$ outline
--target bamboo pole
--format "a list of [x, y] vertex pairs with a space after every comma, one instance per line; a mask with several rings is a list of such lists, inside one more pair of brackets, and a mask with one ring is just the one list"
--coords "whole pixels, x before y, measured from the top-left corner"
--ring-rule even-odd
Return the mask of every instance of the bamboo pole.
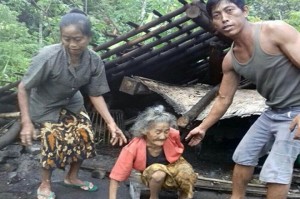
[[[178, 51], [175, 49], [181, 49], [181, 51], [189, 48], [190, 47], [197, 45], [197, 43], [206, 43], [202, 41], [206, 41], [212, 37], [211, 34], [207, 33], [201, 34], [200, 38], [199, 39], [191, 40], [196, 37], [194, 36], [197, 34], [202, 33], [202, 31], [197, 31], [185, 37], [184, 41], [185, 40], [192, 39], [182, 44], [182, 39], [176, 41], [158, 49], [145, 54], [135, 59], [128, 62], [126, 62], [115, 67], [106, 71], [108, 72], [106, 73], [110, 74], [118, 72], [125, 69], [128, 65], [136, 65], [141, 63], [139, 62], [143, 62], [141, 65], [142, 65], [149, 60], [148, 59], [152, 58], [151, 61], [152, 62], [156, 60], [159, 60], [155, 56], [157, 55], [161, 57], [165, 56], [166, 55], [161, 55], [161, 53], [167, 51], [166, 54], [175, 54], [171, 51]], [[136, 68], [140, 68], [139, 64], [139, 67], [134, 67]], [[183, 44], [180, 46], [178, 45]]]
[[20, 80], [15, 82], [14, 82], [4, 86], [0, 88], [0, 93], [2, 93], [11, 89], [12, 88], [13, 88], [17, 87], [20, 82]]
[[169, 23], [166, 25], [156, 29], [152, 31], [131, 41], [129, 41], [122, 45], [113, 49], [108, 51], [108, 52], [101, 54], [101, 57], [104, 59], [109, 57], [113, 55], [121, 52], [127, 49], [144, 41], [161, 33], [176, 26], [176, 25], [181, 24], [191, 19], [185, 16], [173, 22]]
[[177, 121], [178, 126], [184, 128], [192, 121], [205, 109], [207, 105], [209, 105], [214, 98], [215, 98], [217, 93], [219, 89], [219, 85], [218, 85], [214, 87], [208, 92], [187, 112], [180, 117]]
[[0, 113], [0, 118], [15, 118], [20, 117], [20, 112], [13, 112], [9, 113]]
[[146, 24], [145, 25], [131, 31], [126, 34], [120, 36], [110, 41], [98, 46], [99, 47], [94, 48], [95, 51], [105, 50], [111, 46], [121, 41], [125, 41], [129, 38], [133, 36], [139, 34], [137, 33], [145, 32], [145, 30], [147, 30], [172, 18], [184, 12], [185, 12], [186, 8], [185, 6], [182, 7], [176, 10], [175, 11], [165, 15], [164, 16]]
[[126, 53], [126, 54], [111, 61], [105, 64], [106, 70], [113, 67], [114, 66], [118, 63], [124, 63], [124, 62], [136, 57], [148, 51], [152, 48], [156, 46], [165, 42], [167, 42], [174, 38], [190, 31], [198, 26], [198, 25], [194, 23], [192, 24], [187, 26], [182, 28], [182, 29], [170, 34], [167, 36], [145, 45], [130, 52]]

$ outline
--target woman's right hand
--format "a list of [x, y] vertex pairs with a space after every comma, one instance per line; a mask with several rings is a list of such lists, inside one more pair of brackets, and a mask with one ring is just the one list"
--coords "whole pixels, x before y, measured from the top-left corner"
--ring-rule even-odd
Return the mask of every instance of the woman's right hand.
[[22, 123], [22, 128], [20, 134], [21, 141], [22, 145], [27, 146], [28, 146], [32, 145], [32, 141], [33, 137], [35, 140], [36, 135], [35, 134], [35, 130], [34, 125], [30, 122], [26, 122], [28, 123]]
[[111, 134], [111, 138], [110, 142], [113, 146], [118, 143], [119, 143], [119, 146], [121, 146], [126, 143], [127, 143], [127, 140], [124, 134], [120, 128], [114, 123], [115, 124], [108, 124], [108, 128], [109, 128]]

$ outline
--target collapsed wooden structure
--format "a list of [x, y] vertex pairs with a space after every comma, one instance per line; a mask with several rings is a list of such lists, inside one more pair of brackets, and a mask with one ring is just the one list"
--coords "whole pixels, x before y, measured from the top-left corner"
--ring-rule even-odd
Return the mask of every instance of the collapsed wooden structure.
[[[217, 88], [222, 76], [221, 65], [224, 56], [231, 42], [227, 39], [219, 35], [215, 34], [205, 9], [205, 3], [201, 0], [195, 0], [191, 3], [188, 3], [184, 0], [178, 0], [183, 6], [172, 12], [164, 15], [154, 10], [153, 12], [158, 18], [144, 25], [139, 25], [133, 22], [128, 22], [128, 25], [133, 26], [132, 30], [109, 41], [98, 46], [94, 46], [94, 50], [104, 59], [107, 77], [111, 90], [112, 100], [119, 99], [119, 101], [108, 102], [114, 109], [114, 105], [126, 99], [119, 90], [123, 79], [127, 76], [140, 76], [171, 84], [190, 86], [199, 83], [205, 83], [216, 87], [200, 101], [194, 105], [188, 115], [187, 120], [183, 119], [184, 127], [188, 123], [196, 118], [214, 98]], [[17, 112], [16, 90], [19, 80], [0, 88], [0, 113]], [[137, 102], [129, 99], [127, 104], [118, 105], [118, 108], [124, 106], [128, 107], [128, 103], [134, 104]]]
[[221, 64], [225, 49], [229, 46], [230, 42], [226, 39], [216, 36], [210, 24], [205, 9], [205, 4], [201, 1], [195, 1], [189, 4], [183, 0], [179, 0], [183, 6], [175, 11], [164, 15], [154, 10], [153, 12], [157, 17], [157, 19], [149, 23], [142, 25], [135, 24], [134, 22], [126, 23], [134, 28], [130, 32], [115, 38], [94, 48], [101, 56], [105, 63], [108, 80], [113, 89], [117, 89], [124, 76], [136, 75], [170, 83], [183, 84], [192, 84], [198, 82], [203, 82], [211, 84], [216, 84], [220, 82], [221, 74]]
[[[177, 0], [182, 3], [182, 7], [170, 13], [164, 15], [156, 11], [152, 11], [157, 17], [157, 19], [149, 23], [142, 25], [137, 24], [133, 22], [127, 22], [133, 29], [127, 33], [116, 37], [109, 41], [98, 46], [94, 46], [94, 50], [99, 53], [104, 61], [106, 70], [107, 77], [114, 98], [119, 98], [120, 94], [119, 89], [125, 86], [122, 82], [125, 76], [139, 76], [171, 84], [185, 86], [193, 86], [199, 83], [211, 85], [210, 91], [204, 94], [200, 100], [191, 107], [189, 111], [181, 112], [182, 116], [179, 121], [181, 127], [185, 127], [188, 123], [197, 118], [200, 120], [203, 119], [203, 113], [214, 98], [222, 76], [221, 65], [224, 56], [231, 43], [231, 41], [219, 35], [216, 35], [211, 25], [205, 9], [205, 3], [201, 0], [194, 0], [191, 4], [183, 0]], [[16, 107], [16, 93], [15, 88], [19, 82], [14, 82], [4, 87], [0, 88], [0, 121], [6, 117], [19, 117]], [[199, 177], [197, 187], [201, 189], [206, 189], [220, 191], [230, 191], [231, 187], [231, 182], [214, 179], [210, 179], [203, 177]], [[0, 148], [5, 146], [16, 138], [20, 129], [20, 123], [15, 122], [9, 129], [9, 133], [4, 135], [9, 137], [0, 140]], [[250, 192], [261, 195], [265, 195], [265, 186], [256, 185], [250, 188]], [[137, 91], [143, 93], [149, 92], [148, 91], [134, 83], [131, 86], [132, 95]], [[131, 184], [132, 193], [137, 195], [141, 188], [139, 183]], [[95, 132], [102, 135], [105, 130], [105, 125], [99, 122], [99, 128]], [[299, 195], [291, 193], [288, 198], [299, 198]], [[123, 112], [115, 111], [115, 115], [123, 117]], [[109, 140], [109, 137], [102, 138], [98, 135], [98, 143], [102, 139]], [[247, 86], [247, 81], [242, 81], [241, 87]], [[261, 103], [258, 112], [264, 107]], [[97, 116], [92, 114], [92, 118], [94, 117], [101, 121]], [[254, 102], [253, 97], [248, 100]], [[130, 103], [137, 103], [129, 99]], [[123, 124], [122, 117], [119, 124]], [[124, 84], [130, 84], [129, 80]], [[157, 92], [163, 95], [163, 91]], [[255, 99], [261, 102], [260, 98]], [[1, 112], [6, 114], [1, 116]], [[125, 121], [124, 125], [129, 122]]]

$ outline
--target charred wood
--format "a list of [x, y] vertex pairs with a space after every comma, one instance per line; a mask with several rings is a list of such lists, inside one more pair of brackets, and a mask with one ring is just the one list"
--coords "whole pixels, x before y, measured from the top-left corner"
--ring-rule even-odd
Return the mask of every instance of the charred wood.
[[[145, 54], [133, 60], [124, 63], [107, 70], [107, 74], [110, 74], [123, 70], [129, 66], [132, 65], [140, 64], [139, 67], [134, 67], [136, 68], [140, 68], [140, 66], [145, 65], [149, 62], [154, 63], [154, 62], [158, 62], [162, 57], [166, 57], [165, 53], [166, 54], [170, 56], [175, 55], [177, 55], [183, 51], [187, 50], [191, 47], [196, 45], [200, 43], [204, 44], [206, 40], [212, 38], [211, 34], [207, 33], [206, 33], [202, 35], [202, 31], [198, 31], [194, 33], [163, 47]], [[194, 38], [197, 34], [201, 34], [201, 36], [197, 39], [193, 40], [189, 40], [190, 39]], [[183, 43], [182, 40], [188, 40], [187, 42]]]
[[[19, 134], [21, 127], [21, 123], [17, 120], [11, 122], [14, 123], [9, 127], [8, 128], [7, 132], [6, 132], [1, 136], [0, 143], [0, 149], [1, 149], [10, 144], [16, 139]], [[1, 130], [4, 131], [3, 127]]]
[[17, 81], [15, 82], [14, 82], [0, 88], [0, 93], [2, 93], [11, 89], [17, 87], [20, 82], [21, 81]]
[[[155, 10], [153, 10], [153, 12], [156, 16], [160, 17], [164, 16], [162, 14]], [[180, 29], [183, 27], [179, 25], [175, 26], [179, 29]], [[173, 21], [170, 19], [166, 21], [171, 22]]]
[[14, 92], [14, 93], [1, 97], [0, 98], [0, 102], [2, 103], [6, 103], [4, 102], [10, 103], [15, 100], [17, 99], [17, 92]]
[[199, 114], [205, 109], [207, 105], [209, 105], [214, 98], [215, 98], [217, 93], [219, 89], [219, 85], [215, 86], [215, 87], [205, 94], [205, 96], [200, 99], [191, 109], [177, 120], [177, 122], [178, 126], [184, 128], [191, 122], [195, 119], [196, 119]]
[[135, 35], [151, 28], [163, 22], [168, 20], [173, 17], [174, 17], [182, 13], [186, 10], [185, 6], [182, 7], [176, 10], [175, 11], [165, 15], [162, 17], [158, 18], [158, 19], [139, 27], [138, 29], [135, 29], [131, 31], [126, 34], [120, 36], [110, 41], [98, 46], [99, 47], [94, 48], [95, 51], [106, 50], [111, 46], [121, 41], [123, 41]]
[[141, 94], [146, 94], [153, 93], [147, 87], [140, 82], [139, 82], [133, 78], [132, 78], [125, 76], [122, 81], [119, 91], [132, 95]]
[[[155, 46], [156, 46], [165, 42], [167, 42], [174, 38], [183, 34], [197, 27], [197, 25], [196, 24], [192, 24], [185, 27], [180, 30], [168, 35], [168, 36], [162, 38], [150, 43], [143, 46], [132, 51], [127, 53], [121, 57], [117, 58], [114, 60], [106, 63], [105, 65], [106, 69], [108, 69], [116, 65], [118, 64], [116, 63], [124, 63], [124, 62], [134, 58], [148, 51]], [[204, 31], [201, 31], [201, 33], [204, 33]]]
[[[190, 41], [176, 48], [173, 48], [164, 53], [157, 55], [157, 57], [152, 57], [152, 58], [141, 63], [140, 64], [136, 63], [137, 65], [139, 65], [132, 69], [128, 69], [122, 74], [125, 75], [129, 75], [134, 74], [138, 72], [145, 74], [144, 70], [149, 70], [154, 67], [158, 68], [171, 63], [169, 59], [175, 60], [179, 60], [183, 58], [186, 55], [191, 54], [197, 52], [203, 52], [198, 56], [201, 57], [203, 53], [203, 57], [207, 56], [207, 51], [204, 50], [209, 46], [209, 41], [211, 41], [215, 39], [216, 38], [211, 38], [206, 42], [202, 42]], [[109, 74], [115, 72], [109, 71], [108, 72], [108, 78], [110, 78]], [[162, 61], [160, 60], [165, 60], [166, 62], [162, 66]], [[119, 69], [122, 70], [124, 69]]]
[[125, 44], [124, 44], [105, 53], [101, 54], [101, 57], [104, 59], [113, 55], [117, 53], [119, 53], [146, 40], [152, 37], [160, 36], [159, 35], [159, 34], [169, 29], [170, 29], [179, 24], [181, 24], [189, 20], [189, 18], [187, 17], [183, 17], [173, 22], [169, 23], [165, 26], [163, 26], [152, 31], [131, 41], [129, 41]]
[[191, 18], [194, 22], [206, 30], [212, 33], [216, 32], [215, 31], [208, 16], [206, 9], [206, 4], [202, 1], [196, 0], [198, 1], [193, 1], [192, 3], [188, 5], [186, 12], [187, 16]]

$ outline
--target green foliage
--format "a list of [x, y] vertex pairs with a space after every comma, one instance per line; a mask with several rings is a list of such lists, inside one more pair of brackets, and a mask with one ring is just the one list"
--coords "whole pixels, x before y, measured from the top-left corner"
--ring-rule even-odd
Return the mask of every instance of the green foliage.
[[17, 21], [17, 13], [11, 10], [6, 6], [0, 3], [0, 65], [0, 72], [1, 86], [7, 82], [15, 81], [18, 77], [15, 73], [22, 73], [27, 66], [28, 66], [29, 60], [33, 53], [36, 49], [36, 44], [32, 40], [32, 36], [28, 32], [28, 28], [24, 24]]
[[288, 23], [293, 26], [299, 31], [300, 31], [300, 12], [298, 11], [291, 11], [289, 14], [289, 18], [285, 21]]

